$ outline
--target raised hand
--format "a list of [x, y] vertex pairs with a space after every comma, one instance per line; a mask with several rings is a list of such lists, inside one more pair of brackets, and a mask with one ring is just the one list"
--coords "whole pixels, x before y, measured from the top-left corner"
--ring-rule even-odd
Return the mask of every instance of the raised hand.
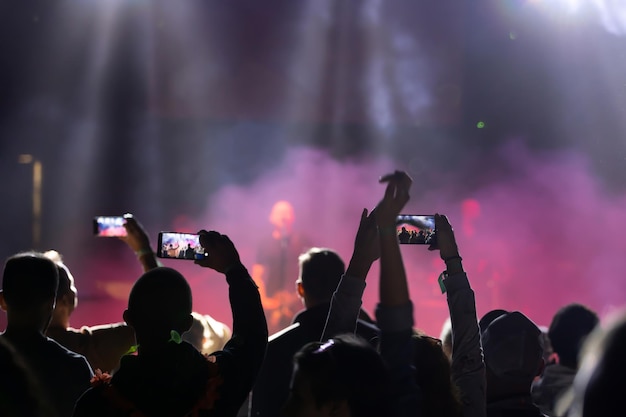
[[437, 238], [435, 243], [429, 247], [429, 250], [439, 250], [441, 258], [445, 261], [450, 259], [459, 258], [459, 252], [452, 227], [445, 215], [435, 214], [435, 226]]
[[396, 171], [393, 173], [384, 175], [379, 180], [380, 183], [388, 183], [383, 198], [378, 204], [375, 209], [375, 216], [376, 222], [379, 228], [384, 227], [395, 227], [396, 218], [400, 213], [410, 198], [409, 194], [409, 190], [412, 184], [412, 180], [406, 172], [402, 171]]
[[363, 209], [358, 230], [355, 238], [354, 251], [353, 257], [355, 257], [371, 263], [377, 260], [380, 256], [380, 247], [375, 216], [377, 211], [373, 210], [368, 216], [368, 209]]
[[124, 226], [127, 232], [127, 236], [120, 236], [119, 238], [125, 242], [134, 252], [138, 254], [143, 252], [147, 253], [152, 252], [149, 239], [147, 234], [140, 223], [134, 218], [132, 214], [125, 214], [124, 217], [126, 220]]
[[136, 254], [145, 272], [150, 270], [159, 266], [154, 252], [150, 245], [150, 240], [142, 225], [136, 220], [132, 214], [127, 213], [123, 216], [126, 220], [124, 226], [127, 232], [127, 236], [120, 236], [119, 238], [125, 242]]
[[198, 234], [200, 235], [199, 239], [202, 246], [208, 254], [204, 259], [196, 260], [195, 263], [201, 266], [213, 269], [221, 273], [226, 273], [232, 267], [241, 263], [239, 255], [233, 243], [228, 236], [219, 233], [215, 231], [211, 231], [201, 230]]

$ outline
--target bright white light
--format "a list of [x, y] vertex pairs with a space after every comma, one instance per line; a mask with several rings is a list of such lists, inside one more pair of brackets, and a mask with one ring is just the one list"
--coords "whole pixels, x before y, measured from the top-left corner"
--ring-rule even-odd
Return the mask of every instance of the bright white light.
[[626, 2], [623, 0], [591, 0], [600, 18], [601, 22], [608, 32], [617, 35], [626, 35]]

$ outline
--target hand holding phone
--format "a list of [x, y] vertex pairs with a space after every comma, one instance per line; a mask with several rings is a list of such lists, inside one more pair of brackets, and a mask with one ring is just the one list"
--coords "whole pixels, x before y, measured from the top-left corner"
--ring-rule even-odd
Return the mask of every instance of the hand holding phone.
[[437, 232], [437, 239], [434, 245], [430, 246], [429, 250], [439, 250], [441, 258], [445, 261], [451, 259], [460, 258], [458, 248], [452, 227], [448, 219], [445, 215], [436, 214], [435, 217]]
[[201, 260], [208, 256], [204, 248], [201, 246], [198, 234], [183, 233], [177, 232], [160, 232], [158, 236], [157, 256], [161, 258], [188, 260]]
[[212, 255], [201, 260], [197, 260], [195, 263], [201, 266], [213, 269], [221, 273], [225, 273], [230, 269], [237, 265], [241, 264], [240, 258], [237, 250], [235, 246], [228, 236], [215, 231], [207, 231], [203, 230], [199, 232], [200, 234], [200, 240], [202, 245]]
[[396, 231], [399, 243], [404, 244], [435, 245], [436, 243], [436, 234], [435, 215], [425, 215], [399, 214], [396, 219]]

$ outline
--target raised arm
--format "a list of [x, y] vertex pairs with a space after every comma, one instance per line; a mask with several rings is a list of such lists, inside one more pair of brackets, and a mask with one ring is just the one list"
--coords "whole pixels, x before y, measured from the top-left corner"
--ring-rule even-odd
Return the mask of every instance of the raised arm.
[[362, 296], [366, 285], [365, 281], [372, 264], [379, 256], [377, 229], [373, 213], [368, 214], [367, 209], [363, 209], [358, 230], [356, 235], [353, 253], [345, 273], [340, 282], [336, 291], [333, 295], [325, 328], [320, 340], [324, 341], [336, 335], [343, 333], [354, 333], [362, 302]]
[[435, 218], [437, 245], [431, 246], [430, 250], [439, 249], [440, 255], [446, 266], [443, 282], [446, 292], [452, 327], [453, 346], [451, 370], [452, 379], [458, 388], [461, 395], [464, 417], [486, 417], [485, 392], [486, 385], [485, 376], [485, 369], [480, 342], [480, 333], [477, 320], [474, 293], [463, 269], [462, 262], [452, 228], [446, 216], [436, 214]]
[[388, 183], [384, 196], [375, 209], [379, 233], [380, 251], [380, 273], [379, 294], [380, 300], [376, 310], [377, 323], [381, 331], [380, 351], [391, 372], [395, 404], [397, 408], [393, 414], [397, 416], [412, 416], [419, 415], [421, 408], [421, 395], [415, 379], [413, 364], [413, 306], [410, 300], [407, 281], [396, 230], [396, 219], [409, 199], [409, 189], [413, 181], [406, 173], [398, 171], [382, 177], [380, 181]]
[[142, 225], [130, 214], [126, 214], [125, 217], [126, 221], [124, 225], [127, 232], [127, 236], [118, 237], [122, 240], [133, 250], [142, 266], [144, 272], [146, 272], [157, 267], [158, 263], [155, 253], [150, 244], [149, 238]]
[[202, 230], [200, 234], [200, 242], [209, 255], [205, 259], [194, 262], [201, 266], [211, 268], [225, 275], [229, 286], [229, 296], [233, 318], [233, 332], [231, 340], [227, 343], [223, 350], [215, 353], [224, 383], [219, 401], [229, 411], [224, 415], [235, 415], [252, 387], [263, 360], [267, 343], [268, 331], [258, 289], [247, 270], [242, 264], [235, 246], [227, 236], [214, 231], [209, 232]]

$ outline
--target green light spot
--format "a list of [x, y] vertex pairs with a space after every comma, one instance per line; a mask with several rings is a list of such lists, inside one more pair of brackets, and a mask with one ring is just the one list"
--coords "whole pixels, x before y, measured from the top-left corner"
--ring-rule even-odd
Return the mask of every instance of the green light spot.
[[483, 129], [485, 127], [485, 123], [481, 121], [479, 121], [476, 126], [478, 127], [476, 128]]
[[512, 30], [509, 34], [509, 38], [512, 40], [516, 40], [517, 38], [517, 34], [513, 31]]

